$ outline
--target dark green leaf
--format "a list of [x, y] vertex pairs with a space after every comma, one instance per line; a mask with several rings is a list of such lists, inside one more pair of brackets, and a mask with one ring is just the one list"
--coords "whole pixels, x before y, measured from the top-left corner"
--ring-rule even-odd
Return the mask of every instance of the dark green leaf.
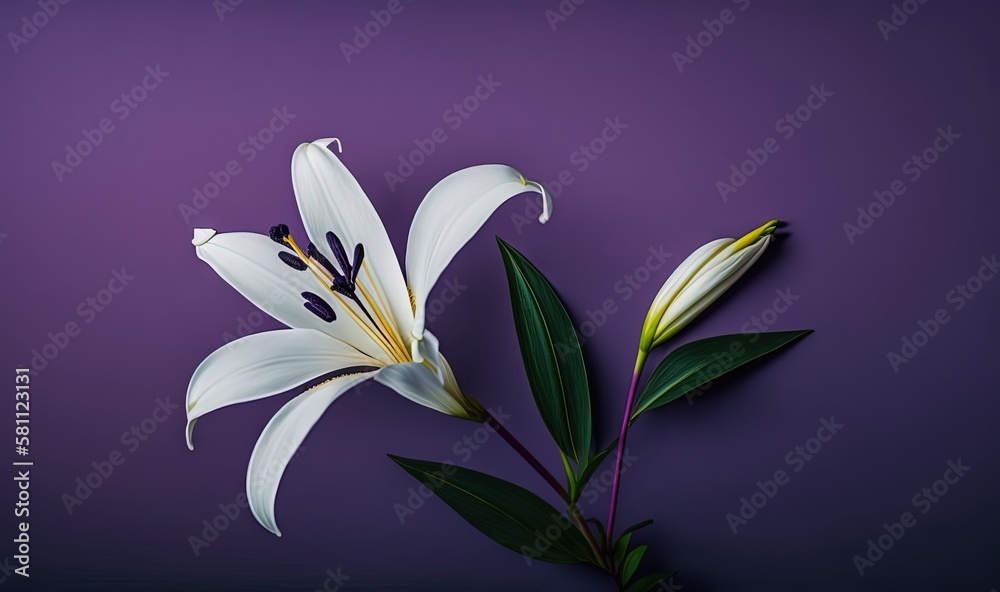
[[589, 547], [582, 535], [565, 515], [531, 492], [519, 486], [489, 475], [450, 464], [415, 460], [389, 455], [392, 460], [426, 486], [473, 526], [503, 546], [533, 558], [560, 563], [591, 561]]
[[[590, 457], [587, 461], [581, 468], [578, 480], [578, 487], [576, 491], [577, 496], [581, 493], [584, 487], [589, 481], [593, 474], [600, 466], [605, 459], [617, 446], [617, 438], [609, 447]], [[573, 501], [577, 500], [574, 496]]]
[[653, 523], [653, 519], [648, 519], [629, 527], [623, 531], [623, 535], [626, 534], [630, 534]]
[[592, 432], [591, 405], [587, 375], [577, 333], [562, 303], [545, 277], [527, 259], [498, 237], [499, 244], [508, 278], [516, 330], [528, 379], [537, 407], [546, 426], [561, 450], [578, 465], [582, 465], [589, 456]]
[[607, 541], [605, 531], [605, 527], [601, 521], [596, 518], [589, 518], [585, 521], [595, 524], [598, 535], [598, 542], [601, 549], [605, 549], [607, 545]]
[[648, 592], [662, 583], [669, 582], [670, 578], [677, 572], [661, 572], [647, 575], [641, 578], [626, 588], [626, 592]]
[[622, 583], [627, 583], [631, 578], [635, 571], [638, 567], [647, 548], [647, 545], [642, 545], [629, 552], [621, 568], [621, 579]]
[[624, 533], [614, 544], [612, 552], [615, 565], [621, 565], [627, 551], [631, 536], [631, 533]]
[[660, 363], [644, 386], [631, 417], [632, 422], [643, 412], [669, 403], [735, 369], [763, 356], [773, 352], [812, 332], [811, 330], [783, 332], [727, 335], [709, 338], [685, 344], [672, 352]]

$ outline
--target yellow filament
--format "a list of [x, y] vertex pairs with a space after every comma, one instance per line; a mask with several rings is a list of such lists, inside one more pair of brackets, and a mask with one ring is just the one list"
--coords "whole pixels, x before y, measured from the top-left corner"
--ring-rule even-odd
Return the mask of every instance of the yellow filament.
[[370, 295], [361, 282], [357, 282], [356, 284], [365, 300], [369, 305], [373, 312], [377, 323], [397, 353], [404, 359], [408, 359], [409, 355], [404, 350], [395, 331], [392, 329], [392, 325], [386, 320], [381, 311], [379, 306], [375, 303]]
[[325, 270], [317, 268], [312, 259], [305, 255], [289, 234], [283, 241], [295, 251], [297, 255], [307, 266], [313, 274], [326, 289], [330, 293], [334, 296], [348, 314], [366, 333], [374, 341], [391, 357], [397, 362], [404, 362], [406, 358], [400, 358], [387, 339], [369, 326], [365, 319], [361, 318], [348, 304], [340, 294], [334, 291], [331, 287], [333, 279]]
[[[378, 302], [371, 305], [378, 310], [383, 310], [388, 311], [390, 310], [383, 298], [380, 292], [369, 267], [367, 261], [362, 261], [362, 267], [372, 284], [372, 291]], [[379, 314], [381, 321], [386, 324], [394, 339], [401, 349], [405, 350], [404, 341], [397, 330], [395, 325], [389, 322]], [[362, 288], [363, 295], [370, 301], [370, 297], [366, 292], [364, 287], [359, 281], [358, 285]]]

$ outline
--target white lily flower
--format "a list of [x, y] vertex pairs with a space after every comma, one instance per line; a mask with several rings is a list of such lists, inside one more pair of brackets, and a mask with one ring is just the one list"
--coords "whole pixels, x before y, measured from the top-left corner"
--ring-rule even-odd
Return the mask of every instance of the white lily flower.
[[772, 235], [778, 224], [778, 220], [772, 220], [738, 239], [726, 238], [710, 242], [698, 249], [682, 262], [666, 281], [654, 299], [646, 316], [640, 339], [640, 352], [647, 352], [663, 343], [679, 331], [719, 297], [745, 273], [762, 254], [772, 239]]
[[308, 239], [298, 243], [284, 224], [271, 228], [270, 236], [253, 233], [218, 233], [211, 229], [195, 229], [193, 242], [199, 257], [256, 306], [291, 328], [247, 336], [221, 347], [202, 362], [191, 379], [186, 398], [188, 447], [193, 449], [192, 429], [198, 418], [216, 409], [277, 394], [334, 372], [339, 374], [293, 398], [270, 420], [256, 443], [247, 472], [247, 496], [252, 513], [265, 528], [280, 536], [273, 514], [278, 483], [290, 458], [328, 406], [351, 387], [372, 378], [418, 404], [461, 418], [483, 422], [483, 409], [476, 400], [463, 395], [445, 358], [439, 352], [437, 339], [424, 327], [427, 296], [451, 259], [502, 203], [523, 192], [539, 193], [544, 201], [540, 223], [548, 219], [552, 202], [539, 184], [526, 181], [516, 170], [504, 165], [478, 165], [451, 174], [432, 188], [416, 211], [410, 230], [406, 254], [407, 284], [381, 219], [352, 174], [327, 147], [328, 139], [300, 145], [292, 157], [292, 176], [295, 195]]

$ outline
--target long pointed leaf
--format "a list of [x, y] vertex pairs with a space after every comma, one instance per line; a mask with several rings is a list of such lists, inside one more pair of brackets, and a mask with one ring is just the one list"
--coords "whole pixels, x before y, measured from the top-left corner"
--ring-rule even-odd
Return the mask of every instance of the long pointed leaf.
[[546, 426], [563, 453], [580, 465], [584, 464], [589, 456], [592, 434], [591, 401], [586, 371], [578, 337], [574, 327], [562, 303], [549, 283], [538, 269], [508, 244], [497, 237], [507, 274], [517, 335], [528, 379], [537, 407]]
[[658, 366], [644, 386], [631, 417], [632, 422], [643, 412], [666, 404], [723, 375], [759, 358], [777, 350], [812, 332], [811, 330], [764, 333], [749, 335], [740, 334], [719, 336], [688, 343], [671, 352]]
[[550, 562], [567, 563], [591, 561], [589, 548], [583, 536], [561, 512], [528, 490], [493, 476], [448, 464], [410, 459], [389, 455], [392, 460], [430, 489], [469, 523], [498, 543], [510, 549], [530, 557]]

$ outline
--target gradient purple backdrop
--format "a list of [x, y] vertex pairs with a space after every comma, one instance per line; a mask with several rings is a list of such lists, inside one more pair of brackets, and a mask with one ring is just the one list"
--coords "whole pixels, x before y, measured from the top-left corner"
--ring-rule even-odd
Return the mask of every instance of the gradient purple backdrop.
[[[287, 3], [246, 0], [220, 19], [211, 1], [193, 2], [71, 2], [24, 44], [0, 50], [3, 159], [0, 255], [5, 277], [2, 356], [9, 378], [71, 320], [82, 330], [33, 380], [32, 580], [35, 589], [322, 590], [328, 569], [349, 576], [344, 590], [608, 590], [610, 582], [594, 569], [527, 563], [475, 531], [438, 500], [429, 500], [401, 525], [393, 504], [406, 504], [413, 481], [384, 454], [456, 461], [544, 492], [545, 484], [494, 436], [465, 463], [453, 447], [477, 427], [415, 406], [377, 385], [343, 397], [317, 425], [283, 479], [277, 510], [284, 536], [275, 539], [245, 511], [196, 558], [188, 541], [243, 491], [247, 461], [259, 432], [288, 395], [222, 410], [200, 421], [197, 451], [185, 449], [181, 408], [132, 452], [120, 435], [150, 416], [159, 399], [180, 403], [195, 366], [246, 322], [256, 331], [277, 328], [194, 256], [192, 227], [261, 231], [278, 222], [300, 227], [289, 178], [290, 153], [301, 142], [334, 135], [343, 141], [343, 159], [372, 199], [398, 249], [403, 249], [412, 213], [433, 183], [461, 167], [490, 162], [510, 163], [533, 180], [551, 182], [571, 170], [548, 225], [520, 224], [533, 201], [521, 196], [500, 209], [442, 276], [467, 288], [431, 324], [465, 391], [510, 416], [508, 427], [558, 471], [552, 445], [532, 405], [512, 325], [505, 276], [493, 235], [500, 235], [530, 258], [558, 289], [578, 324], [610, 299], [618, 308], [586, 342], [602, 443], [610, 440], [620, 417], [641, 319], [659, 284], [686, 254], [711, 238], [736, 235], [773, 216], [789, 221], [786, 233], [732, 295], [683, 334], [683, 340], [738, 331], [786, 289], [799, 298], [769, 329], [816, 329], [807, 340], [689, 404], [680, 401], [639, 421], [628, 442], [636, 461], [624, 476], [620, 523], [651, 518], [649, 567], [681, 570], [673, 582], [685, 590], [964, 590], [986, 592], [999, 585], [997, 403], [996, 355], [1000, 282], [989, 283], [957, 313], [945, 298], [997, 251], [997, 10], [987, 2], [927, 2], [885, 41], [876, 23], [893, 12], [890, 0], [824, 3], [752, 2], [585, 2], [553, 29], [545, 13], [560, 2], [409, 2], [350, 63], [341, 50], [385, 3]], [[851, 558], [913, 506], [910, 499], [959, 458], [973, 469], [861, 578]], [[900, 166], [949, 126], [962, 136], [852, 245], [843, 229], [895, 179], [907, 179]], [[845, 426], [736, 535], [725, 520], [802, 445], [830, 416]], [[781, 147], [737, 192], [721, 198], [715, 184], [771, 136]], [[886, 357], [941, 307], [952, 319], [896, 373]], [[126, 461], [69, 515], [62, 497], [115, 449]], [[107, 116], [116, 127], [78, 167], [58, 180], [51, 166]], [[413, 174], [390, 190], [384, 174], [439, 126], [448, 136]], [[682, 73], [672, 57], [728, 7], [737, 17]], [[243, 167], [219, 195], [188, 221], [179, 208], [234, 158]], [[813, 85], [834, 93], [789, 140], [775, 131], [775, 121], [804, 103]], [[275, 107], [296, 116], [249, 164], [237, 146], [268, 123]], [[121, 121], [111, 103], [158, 65], [168, 76]], [[490, 75], [501, 85], [455, 130], [444, 113]], [[585, 171], [572, 155], [616, 117], [628, 126]], [[80, 313], [121, 267], [135, 279], [98, 314]], [[674, 256], [627, 299], [621, 285], [660, 247]], [[32, 0], [0, 5], [0, 31], [17, 33], [40, 7]], [[604, 518], [608, 496], [583, 511]], [[5, 572], [5, 586], [26, 584]]]

